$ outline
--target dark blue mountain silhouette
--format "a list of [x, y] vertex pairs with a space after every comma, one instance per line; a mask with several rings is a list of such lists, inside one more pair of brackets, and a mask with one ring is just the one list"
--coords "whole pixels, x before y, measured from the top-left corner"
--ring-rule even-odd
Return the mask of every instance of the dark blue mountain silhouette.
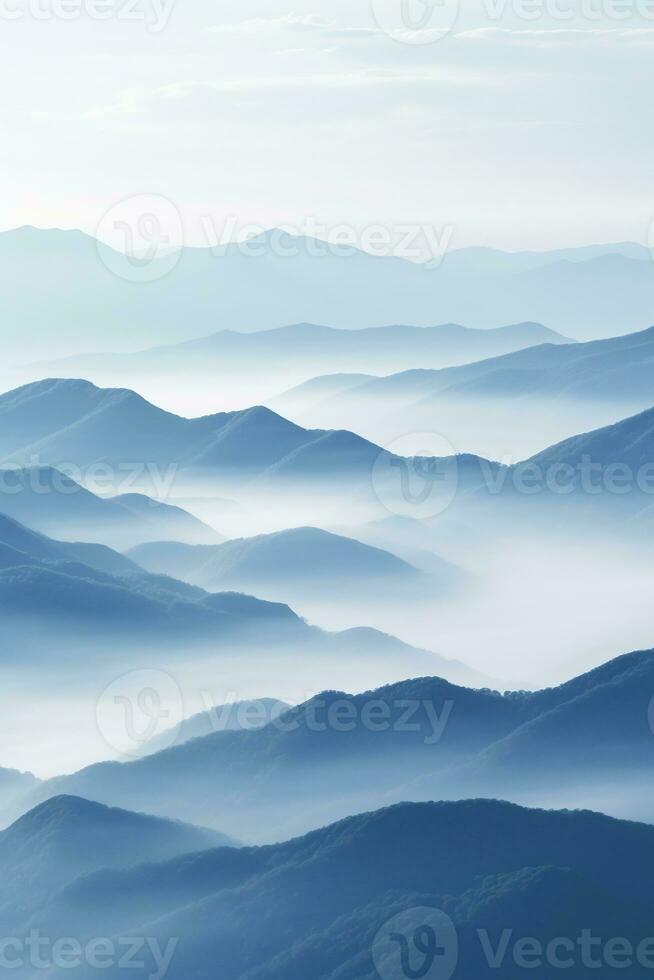
[[[220, 962], [220, 975], [227, 980], [243, 980], [247, 977], [326, 980], [333, 977], [372, 980], [380, 963], [387, 963], [387, 976], [400, 977], [399, 942], [382, 929], [395, 915], [405, 915], [403, 932], [416, 966], [426, 962], [413, 944], [415, 931], [425, 924], [425, 908], [439, 909], [449, 917], [456, 932], [455, 976], [465, 980], [522, 975], [513, 958], [514, 943], [532, 936], [545, 947], [553, 939], [568, 937], [573, 961], [565, 973], [577, 980], [598, 972], [581, 954], [584, 929], [596, 938], [591, 958], [607, 969], [606, 957], [616, 950], [604, 945], [619, 935], [631, 942], [633, 962], [639, 945], [651, 939], [651, 879], [654, 872], [654, 827], [619, 821], [595, 813], [528, 810], [502, 802], [473, 800], [467, 802], [404, 804], [350, 818], [287, 843], [256, 849], [224, 849], [122, 872], [101, 872], [73, 883], [44, 914], [43, 922], [61, 931], [80, 925], [79, 935], [107, 934], [157, 937], [163, 950], [172, 936], [180, 938], [167, 975], [173, 980], [206, 977], [208, 964]], [[492, 951], [500, 948], [504, 930], [509, 930], [498, 968], [486, 960], [479, 930]], [[438, 929], [440, 956], [450, 951], [451, 934]], [[554, 975], [551, 960], [529, 972], [543, 979]], [[648, 970], [637, 964], [625, 974], [643, 979]], [[143, 975], [153, 968], [149, 959]]]

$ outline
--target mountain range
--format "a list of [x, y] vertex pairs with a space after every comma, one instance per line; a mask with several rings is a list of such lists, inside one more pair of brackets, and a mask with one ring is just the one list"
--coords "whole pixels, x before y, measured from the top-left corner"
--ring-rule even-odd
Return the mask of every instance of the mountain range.
[[0, 235], [0, 289], [5, 300], [7, 335], [17, 359], [33, 360], [37, 351], [49, 357], [106, 349], [108, 336], [119, 350], [185, 341], [223, 328], [250, 331], [300, 322], [328, 323], [336, 327], [360, 328], [395, 322], [422, 325], [453, 322], [488, 328], [528, 320], [546, 324], [562, 334], [582, 338], [613, 335], [627, 329], [645, 328], [650, 322], [654, 291], [648, 249], [630, 242], [543, 253], [508, 253], [487, 249], [452, 250], [435, 269], [400, 258], [374, 256], [354, 248], [330, 249], [320, 242], [274, 230], [245, 246], [237, 243], [217, 248], [185, 248], [174, 271], [163, 257], [159, 279], [156, 267], [147, 269], [147, 284], [135, 282], [132, 263], [79, 231], [22, 227]]
[[476, 684], [483, 676], [461, 663], [409, 645], [383, 632], [363, 627], [328, 632], [308, 623], [283, 603], [265, 601], [240, 592], [210, 592], [167, 576], [148, 573], [128, 558], [104, 546], [53, 541], [0, 514], [0, 617], [7, 651], [11, 651], [12, 663], [38, 662], [45, 668], [59, 662], [59, 675], [80, 669], [78, 649], [82, 647], [87, 681], [102, 664], [161, 664], [163, 656], [166, 663], [186, 667], [192, 655], [217, 663], [217, 658], [238, 654], [241, 670], [263, 669], [273, 655], [287, 659], [298, 679], [314, 677], [328, 666], [332, 676], [339, 671], [371, 671], [394, 677], [436, 668], [449, 676]]
[[[72, 463], [81, 471], [91, 474], [101, 467], [117, 474], [127, 468], [139, 488], [168, 499], [203, 496], [212, 499], [221, 492], [238, 493], [240, 502], [254, 496], [268, 512], [278, 506], [286, 516], [295, 506], [313, 511], [323, 501], [329, 508], [337, 498], [333, 492], [346, 493], [351, 505], [380, 509], [379, 492], [388, 486], [392, 493], [399, 493], [397, 468], [405, 464], [394, 455], [347, 430], [307, 430], [260, 406], [241, 411], [188, 419], [166, 412], [129, 390], [100, 389], [86, 381], [53, 379], [30, 384], [0, 396], [0, 456], [12, 460], [12, 466], [23, 465], [69, 468]], [[458, 459], [458, 486], [475, 487], [483, 482], [482, 461], [470, 456]], [[194, 527], [195, 533], [207, 533], [203, 528]], [[443, 461], [451, 469], [452, 460]]]
[[47, 534], [67, 539], [101, 543], [122, 551], [139, 544], [164, 538], [190, 544], [219, 542], [221, 535], [181, 508], [160, 502], [140, 493], [127, 493], [106, 497], [93, 493], [58, 469], [50, 466], [36, 466], [17, 469], [0, 469], [0, 512]]
[[[94, 936], [141, 937], [135, 976], [153, 976], [157, 954], [169, 949], [165, 971], [170, 980], [201, 980], [216, 963], [224, 980], [301, 980], [309, 975], [318, 980], [365, 980], [418, 975], [430, 966], [432, 976], [478, 980], [499, 975], [517, 977], [526, 969], [539, 978], [551, 977], [565, 962], [566, 976], [579, 980], [620, 964], [626, 974], [642, 980], [652, 968], [651, 880], [654, 869], [654, 829], [647, 825], [620, 821], [592, 812], [530, 810], [502, 802], [477, 799], [450, 803], [407, 803], [355, 816], [287, 842], [259, 848], [219, 848], [123, 870], [100, 870], [65, 886], [31, 920], [43, 935], [75, 935], [82, 943]], [[115, 979], [125, 972], [109, 961], [104, 975]], [[88, 980], [98, 971], [84, 966], [74, 974]], [[51, 972], [55, 980], [71, 974], [63, 968]]]
[[435, 677], [417, 678], [355, 696], [330, 690], [286, 712], [268, 726], [252, 731], [216, 732], [132, 763], [100, 763], [77, 773], [41, 784], [23, 804], [63, 793], [214, 826], [250, 840], [282, 839], [349, 813], [400, 800], [455, 799], [477, 792], [541, 806], [551, 799], [562, 805], [600, 799], [608, 777], [615, 791], [602, 805], [619, 816], [645, 818], [652, 804], [651, 769], [654, 752], [651, 701], [654, 684], [654, 652], [644, 651], [625, 655], [555, 688], [534, 692], [504, 692], [460, 687]]
[[575, 344], [547, 344], [457, 367], [436, 371], [421, 369], [395, 373], [385, 377], [336, 375], [331, 377], [318, 377], [269, 402], [271, 407], [305, 424], [338, 425], [347, 417], [351, 428], [376, 440], [407, 431], [436, 431], [445, 433], [455, 447], [497, 458], [526, 456], [543, 447], [547, 440], [554, 443], [585, 428], [599, 427], [654, 405], [654, 327], [637, 333], [604, 340]]
[[208, 406], [235, 408], [275, 396], [282, 385], [290, 387], [313, 378], [317, 370], [333, 372], [371, 371], [382, 374], [415, 367], [440, 368], [466, 363], [545, 343], [570, 343], [567, 339], [538, 323], [522, 323], [491, 329], [473, 329], [454, 324], [426, 327], [398, 325], [352, 330], [307, 323], [301, 323], [247, 334], [227, 329], [203, 338], [135, 353], [84, 355], [26, 367], [30, 376], [84, 377], [100, 385], [132, 387], [145, 393], [155, 392], [168, 406], [196, 404], [201, 393]]

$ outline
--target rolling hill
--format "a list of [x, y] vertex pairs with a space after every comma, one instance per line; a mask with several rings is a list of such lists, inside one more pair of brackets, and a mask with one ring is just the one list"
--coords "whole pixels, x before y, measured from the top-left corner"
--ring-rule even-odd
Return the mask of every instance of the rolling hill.
[[167, 576], [148, 573], [125, 557], [102, 546], [55, 542], [0, 515], [0, 622], [5, 643], [6, 664], [40, 665], [47, 670], [56, 661], [60, 680], [69, 670], [76, 676], [82, 664], [88, 682], [109, 663], [125, 665], [124, 669], [167, 663], [171, 669], [186, 670], [193, 657], [213, 662], [236, 655], [242, 671], [265, 670], [274, 662], [284, 662], [291, 669], [302, 692], [315, 683], [315, 677], [361, 671], [386, 678], [434, 670], [475, 683], [480, 676], [461, 663], [409, 645], [383, 631], [366, 628], [325, 631], [302, 619], [284, 603], [261, 600], [240, 592], [211, 592]]
[[0, 469], [0, 512], [49, 535], [71, 540], [95, 542], [124, 550], [144, 542], [168, 539], [193, 544], [218, 542], [222, 537], [211, 528], [180, 508], [154, 500], [142, 494], [133, 493], [104, 497], [91, 492], [61, 471], [51, 466], [38, 466], [21, 469]]
[[80, 798], [62, 796], [50, 799], [25, 815], [0, 834], [0, 867], [2, 871], [0, 887], [0, 919], [4, 924], [10, 917], [26, 915], [52, 893], [81, 875], [103, 868], [125, 868], [144, 861], [160, 861], [181, 854], [233, 843], [230, 839], [216, 832], [126, 811], [108, 808]]
[[[99, 466], [116, 473], [128, 466], [136, 484], [157, 497], [165, 484], [166, 498], [183, 497], [185, 492], [213, 498], [225, 489], [255, 498], [268, 510], [277, 504], [287, 516], [290, 507], [316, 505], [316, 498], [328, 503], [334, 489], [347, 494], [348, 500], [379, 511], [380, 481], [399, 494], [396, 456], [347, 430], [307, 430], [260, 406], [237, 412], [187, 419], [163, 411], [130, 390], [104, 390], [85, 381], [52, 380], [34, 383], [0, 396], [0, 455], [12, 455], [13, 464], [38, 459], [41, 466], [73, 465], [91, 473]], [[482, 468], [495, 465], [469, 456], [459, 460], [459, 483], [469, 487], [482, 483]], [[376, 484], [373, 488], [373, 469], [377, 469]]]
[[[565, 961], [567, 975], [577, 980], [620, 962], [634, 977], [644, 978], [651, 949], [651, 876], [654, 869], [654, 828], [615, 820], [596, 813], [529, 810], [498, 801], [473, 800], [453, 803], [404, 804], [352, 817], [289, 842], [265, 848], [221, 849], [121, 872], [101, 872], [73, 883], [41, 915], [49, 934], [150, 936], [158, 944], [141, 948], [145, 960], [138, 975], [152, 975], [154, 951], [170, 950], [170, 936], [180, 939], [166, 965], [170, 980], [198, 980], [207, 975], [207, 963], [220, 962], [220, 975], [226, 979], [300, 980], [309, 974], [317, 980], [372, 980], [373, 976], [398, 977], [431, 964], [440, 976], [476, 980], [501, 975], [519, 976], [527, 962], [534, 976], [549, 977]], [[121, 970], [108, 968], [107, 977], [120, 977]], [[86, 980], [94, 971], [84, 968], [79, 974]]]
[[424, 576], [409, 564], [386, 551], [366, 545], [352, 539], [315, 528], [295, 528], [268, 535], [228, 541], [220, 545], [192, 547], [164, 542], [138, 547], [130, 551], [130, 558], [149, 571], [172, 576], [213, 591], [233, 589], [279, 591], [298, 586], [315, 590], [322, 595], [382, 588], [384, 585], [419, 589]]
[[[402, 799], [458, 798], [475, 792], [543, 803], [549, 799], [596, 801], [622, 816], [644, 816], [654, 797], [649, 776], [654, 759], [649, 703], [654, 689], [654, 652], [644, 651], [620, 657], [557, 688], [531, 693], [465, 689], [434, 677], [415, 679], [356, 696], [331, 691], [318, 695], [257, 731], [217, 732], [133, 763], [99, 765], [39, 785], [35, 799], [64, 792], [122, 806], [219, 826], [250, 840], [282, 838], [348, 813]], [[607, 800], [605, 790], [608, 773], [621, 792]], [[306, 779], [312, 784], [309, 798], [306, 793]]]
[[493, 329], [473, 329], [454, 324], [426, 327], [397, 325], [354, 330], [340, 329], [309, 323], [299, 323], [283, 327], [250, 333], [224, 330], [207, 337], [177, 345], [153, 348], [139, 353], [86, 355], [30, 366], [31, 376], [84, 377], [102, 385], [120, 385], [146, 392], [160, 392], [159, 397], [189, 405], [202, 396], [207, 405], [216, 405], [217, 397], [225, 407], [238, 408], [246, 392], [249, 402], [271, 398], [283, 385], [290, 387], [314, 377], [317, 371], [344, 372], [360, 371], [384, 373], [417, 367], [441, 368], [503, 354], [538, 344], [569, 342], [555, 332], [537, 323], [520, 323]]
[[554, 443], [580, 429], [600, 426], [654, 405], [654, 327], [637, 333], [605, 340], [559, 345], [547, 344], [462, 366], [436, 371], [422, 369], [395, 373], [385, 377], [319, 377], [269, 402], [270, 406], [305, 424], [341, 425], [347, 417], [350, 427], [373, 440], [407, 431], [443, 431], [459, 450], [464, 449], [499, 458], [511, 453], [518, 458], [530, 455], [548, 441]]

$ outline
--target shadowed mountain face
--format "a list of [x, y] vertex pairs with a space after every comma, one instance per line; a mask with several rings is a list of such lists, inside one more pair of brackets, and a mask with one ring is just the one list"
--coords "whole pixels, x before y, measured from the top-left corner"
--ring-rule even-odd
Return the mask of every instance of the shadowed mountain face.
[[[631, 244], [539, 253], [505, 253], [487, 249], [467, 249], [451, 252], [437, 269], [424, 268], [404, 259], [375, 257], [355, 249], [329, 248], [323, 243], [274, 231], [247, 246], [231, 245], [217, 249], [185, 249], [174, 272], [150, 282], [138, 305], [134, 303], [133, 267], [124, 258], [125, 277], [111, 274], [99, 256], [97, 242], [79, 232], [23, 228], [3, 234], [0, 239], [0, 283], [16, 360], [34, 359], [35, 350], [55, 356], [106, 349], [108, 336], [117, 349], [136, 349], [163, 342], [173, 343], [226, 328], [251, 331], [300, 322], [327, 323], [339, 327], [368, 327], [390, 322], [426, 325], [451, 322], [490, 327], [529, 320], [544, 323], [567, 336], [589, 337], [616, 334], [630, 324], [633, 329], [650, 324], [654, 287], [647, 249]], [[121, 257], [100, 246], [112, 267], [120, 271]], [[77, 325], [82, 321], [86, 326], [81, 336]]]
[[[567, 962], [566, 974], [578, 980], [616, 963], [627, 941], [633, 967], [625, 974], [643, 979], [651, 949], [651, 877], [654, 870], [654, 830], [648, 826], [617, 821], [595, 813], [529, 810], [499, 802], [476, 800], [466, 802], [406, 804], [356, 816], [287, 843], [256, 849], [221, 849], [122, 872], [102, 872], [74, 882], [34, 919], [47, 934], [69, 934], [73, 923], [81, 939], [96, 935], [147, 935], [157, 942], [141, 950], [146, 960], [137, 976], [152, 975], [156, 955], [168, 950], [167, 975], [174, 980], [199, 980], [207, 975], [207, 963], [220, 963], [220, 975], [227, 980], [250, 978], [302, 980], [309, 974], [317, 980], [395, 977], [419, 975], [430, 963], [439, 976], [456, 976], [471, 980], [499, 975], [520, 977], [527, 961], [532, 975], [550, 978], [563, 955]], [[82, 968], [73, 974], [88, 979], [95, 971]], [[606, 944], [615, 936], [625, 937], [621, 947]], [[105, 975], [118, 978], [122, 972], [110, 968]], [[567, 937], [552, 948], [547, 943]]]
[[352, 429], [378, 441], [406, 431], [440, 431], [459, 449], [499, 458], [509, 453], [518, 458], [582, 429], [599, 426], [654, 405], [654, 327], [638, 333], [612, 339], [578, 344], [547, 344], [462, 366], [438, 371], [411, 370], [380, 378], [319, 377], [269, 402], [272, 407], [305, 424], [341, 425], [346, 417]]
[[0, 834], [0, 867], [3, 873], [0, 888], [0, 921], [4, 923], [21, 919], [50, 895], [78, 877], [101, 868], [127, 868], [141, 862], [163, 860], [180, 854], [233, 843], [230, 839], [217, 832], [117, 809], [111, 809], [80, 798], [63, 796], [50, 799], [24, 816]]
[[[221, 535], [180, 508], [158, 502], [142, 494], [128, 493], [107, 498], [92, 493], [64, 473], [52, 467], [43, 466], [23, 469], [0, 469], [0, 512], [49, 535], [72, 540], [96, 541], [114, 548], [125, 549], [147, 541], [167, 539], [193, 544], [218, 542]], [[125, 482], [127, 474], [108, 474], [113, 483]]]
[[326, 691], [256, 731], [217, 732], [134, 763], [97, 765], [38, 787], [38, 798], [65, 791], [110, 803], [214, 825], [256, 840], [286, 837], [327, 820], [391, 800], [457, 798], [483, 786], [484, 795], [498, 795], [537, 804], [593, 801], [603, 791], [609, 771], [616, 787], [615, 799], [605, 800], [606, 808], [622, 816], [645, 816], [654, 798], [650, 778], [654, 752], [649, 702], [654, 685], [654, 654], [650, 651], [624, 656], [559, 687], [538, 692], [499, 693], [458, 687], [436, 678], [417, 679], [355, 696]]
[[[81, 466], [104, 461], [112, 465], [150, 463], [157, 466], [179, 463], [182, 467], [219, 468], [225, 471], [235, 470], [257, 475], [296, 452], [333, 433], [309, 432], [264, 408], [256, 407], [243, 412], [227, 413], [190, 420], [163, 411], [129, 390], [100, 389], [85, 381], [50, 380], [29, 385], [0, 397], [0, 419], [3, 424], [0, 439], [0, 454], [17, 461], [31, 455], [50, 465], [67, 460]], [[375, 448], [358, 439], [362, 452], [374, 452]]]
[[434, 327], [388, 326], [357, 330], [336, 329], [309, 323], [245, 334], [231, 329], [182, 344], [151, 349], [140, 353], [88, 355], [30, 366], [31, 376], [84, 377], [102, 385], [134, 387], [185, 415], [203, 405], [214, 412], [218, 407], [235, 408], [276, 395], [284, 386], [289, 387], [314, 378], [317, 369], [332, 372], [371, 371], [382, 374], [418, 367], [439, 368], [466, 363], [544, 343], [563, 343], [567, 339], [538, 323], [524, 323], [488, 330], [469, 329], [452, 323]]

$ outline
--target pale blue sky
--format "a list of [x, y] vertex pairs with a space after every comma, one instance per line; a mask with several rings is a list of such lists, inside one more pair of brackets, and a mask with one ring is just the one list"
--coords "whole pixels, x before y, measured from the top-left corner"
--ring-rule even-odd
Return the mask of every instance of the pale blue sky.
[[[376, 21], [369, 0], [304, 0], [295, 4], [257, 0], [138, 0], [147, 19], [36, 18], [30, 10], [63, 0], [0, 0], [1, 124], [2, 128], [0, 229], [27, 223], [96, 230], [104, 212], [117, 200], [137, 194], [162, 194], [174, 201], [183, 216], [187, 242], [203, 243], [201, 216], [208, 214], [219, 229], [230, 214], [244, 224], [304, 226], [308, 219], [321, 227], [418, 222], [453, 228], [451, 245], [486, 244], [515, 249], [629, 239], [645, 242], [654, 211], [651, 105], [654, 46], [654, 0], [584, 0], [585, 15], [567, 19], [568, 0], [521, 0], [464, 1], [451, 34], [441, 40], [418, 44], [395, 41], [380, 28], [398, 21], [402, 0], [375, 0]], [[437, 16], [450, 16], [454, 0], [445, 0]], [[122, 8], [128, 0], [98, 0]]]

